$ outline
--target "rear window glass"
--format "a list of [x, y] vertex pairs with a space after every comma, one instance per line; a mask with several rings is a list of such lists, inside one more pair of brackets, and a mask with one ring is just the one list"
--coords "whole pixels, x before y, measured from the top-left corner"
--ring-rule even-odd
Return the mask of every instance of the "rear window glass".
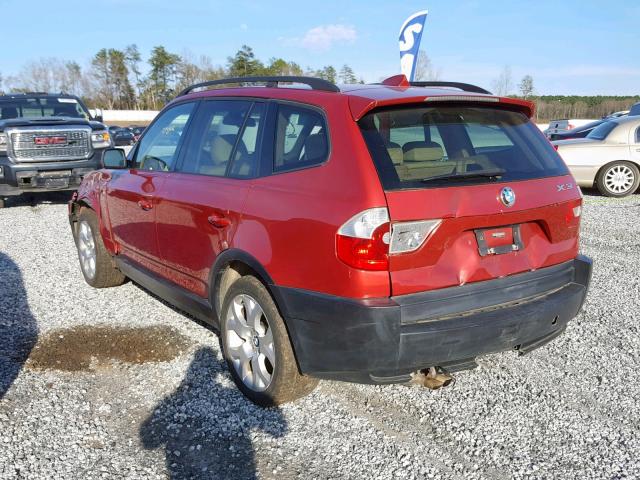
[[567, 167], [546, 139], [524, 114], [495, 108], [468, 106], [439, 106], [435, 107], [413, 106], [375, 111], [367, 115], [359, 122], [360, 127], [385, 189], [421, 188], [459, 183], [484, 183], [494, 181], [514, 181], [568, 174]]
[[587, 136], [587, 138], [598, 140], [603, 140], [614, 130], [618, 123], [615, 122], [608, 121], [603, 123], [590, 132]]

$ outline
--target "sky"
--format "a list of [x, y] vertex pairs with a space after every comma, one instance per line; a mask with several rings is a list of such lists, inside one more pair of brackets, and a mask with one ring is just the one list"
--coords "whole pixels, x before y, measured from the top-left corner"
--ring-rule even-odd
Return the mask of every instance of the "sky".
[[513, 0], [418, 0], [402, 1], [356, 0], [324, 0], [320, 2], [278, 1], [148, 0], [52, 1], [48, 0], [0, 0], [3, 21], [2, 34], [4, 47], [0, 56], [0, 76], [17, 74], [25, 64], [42, 57], [55, 57], [87, 65], [100, 48], [123, 48], [130, 43], [138, 44], [144, 59], [155, 45], [163, 45], [173, 53], [209, 56], [215, 64], [223, 65], [244, 44], [251, 46], [260, 60], [281, 57], [315, 69], [331, 64], [339, 68], [346, 63], [368, 83], [400, 72], [398, 37], [400, 27], [407, 17], [417, 11], [427, 9], [429, 13], [421, 45], [443, 80], [473, 83], [491, 89], [493, 83], [507, 65], [511, 70], [514, 86], [527, 74], [532, 76], [537, 94], [584, 95], [640, 95], [640, 0], [539, 0], [535, 1]]

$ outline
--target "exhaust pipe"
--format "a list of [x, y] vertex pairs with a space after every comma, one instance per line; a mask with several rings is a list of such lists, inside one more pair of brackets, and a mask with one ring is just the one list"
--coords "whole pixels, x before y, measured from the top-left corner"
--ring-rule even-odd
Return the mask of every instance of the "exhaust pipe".
[[412, 374], [412, 378], [411, 382], [433, 390], [436, 390], [454, 383], [454, 379], [447, 371], [440, 367], [432, 367], [418, 371]]

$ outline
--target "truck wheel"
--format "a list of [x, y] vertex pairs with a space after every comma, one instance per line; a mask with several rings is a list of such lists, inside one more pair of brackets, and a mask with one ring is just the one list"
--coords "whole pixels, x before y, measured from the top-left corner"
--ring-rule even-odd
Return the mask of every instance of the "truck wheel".
[[96, 288], [103, 288], [117, 286], [123, 284], [127, 278], [116, 268], [111, 256], [105, 247], [99, 230], [97, 217], [92, 210], [84, 208], [80, 213], [75, 232], [75, 240], [78, 252], [80, 262], [81, 270], [86, 281], [90, 285]]
[[640, 173], [637, 166], [632, 163], [624, 161], [618, 161], [607, 165], [601, 169], [596, 178], [596, 184], [599, 191], [604, 195], [610, 197], [625, 197], [637, 190], [640, 182]]
[[292, 401], [310, 393], [317, 386], [318, 380], [300, 374], [285, 325], [271, 296], [262, 283], [255, 277], [247, 275], [233, 283], [226, 294], [221, 312], [221, 341], [225, 358], [232, 376], [241, 391], [253, 402], [264, 407], [273, 406]]

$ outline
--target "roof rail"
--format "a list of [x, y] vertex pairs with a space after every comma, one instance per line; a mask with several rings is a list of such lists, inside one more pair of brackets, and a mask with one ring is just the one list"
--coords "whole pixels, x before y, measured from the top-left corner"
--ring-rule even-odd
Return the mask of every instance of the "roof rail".
[[470, 84], [457, 82], [439, 81], [415, 81], [410, 83], [411, 86], [422, 87], [447, 87], [456, 88], [466, 92], [478, 93], [483, 94], [487, 94], [491, 95], [492, 93], [487, 90], [477, 86]]
[[333, 83], [320, 78], [300, 76], [250, 76], [246, 77], [234, 77], [208, 81], [195, 84], [181, 91], [177, 96], [183, 96], [198, 88], [220, 85], [230, 84], [261, 83], [266, 83], [266, 87], [277, 88], [279, 83], [294, 83], [305, 84], [316, 90], [331, 92], [340, 92], [340, 89]]

